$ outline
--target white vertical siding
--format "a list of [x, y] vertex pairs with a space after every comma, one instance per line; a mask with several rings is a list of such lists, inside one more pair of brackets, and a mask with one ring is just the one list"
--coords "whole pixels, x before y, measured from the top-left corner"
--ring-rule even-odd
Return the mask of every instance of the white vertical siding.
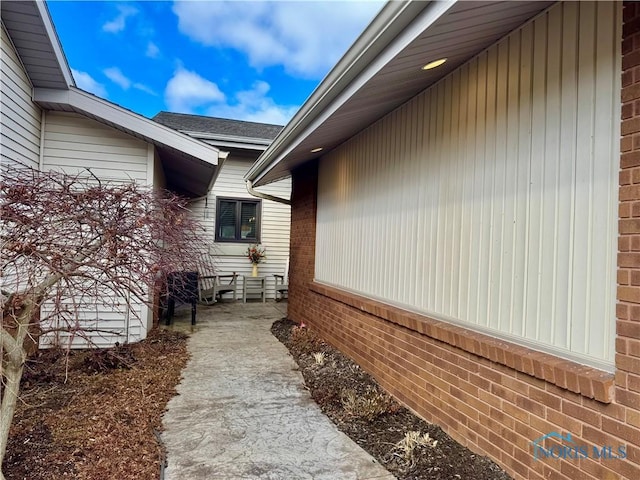
[[4, 165], [14, 164], [38, 168], [39, 161], [40, 139], [41, 109], [31, 100], [32, 86], [3, 25], [1, 29], [1, 53], [0, 58], [2, 74], [0, 84], [0, 162]]
[[48, 112], [45, 124], [45, 137], [44, 168], [48, 170], [55, 169], [70, 174], [80, 173], [88, 167], [98, 178], [119, 181], [136, 181], [146, 186], [148, 179], [147, 171], [149, 167], [147, 143], [88, 118], [72, 113]]
[[[211, 253], [214, 257], [215, 267], [220, 274], [235, 272], [241, 275], [250, 275], [252, 265], [244, 255], [249, 244], [245, 243], [215, 243], [215, 212], [217, 196], [238, 198], [257, 199], [247, 192], [243, 177], [256, 158], [243, 158], [237, 155], [228, 158], [223, 165], [215, 184], [207, 200], [207, 216], [205, 220], [205, 200], [199, 200], [191, 206], [195, 216], [203, 221], [212, 246]], [[290, 206], [263, 199], [261, 217], [261, 246], [266, 249], [267, 260], [259, 265], [260, 275], [267, 275], [267, 298], [274, 298], [274, 283], [273, 274], [283, 274], [289, 254], [290, 214]], [[289, 178], [258, 189], [262, 192], [286, 199], [290, 198], [291, 184]], [[241, 282], [239, 281], [238, 294], [241, 295]]]
[[617, 175], [619, 151], [620, 4], [611, 2], [562, 2], [485, 51], [429, 89], [326, 156], [320, 161], [316, 266], [317, 279], [499, 335], [600, 366], [612, 365], [614, 355]]

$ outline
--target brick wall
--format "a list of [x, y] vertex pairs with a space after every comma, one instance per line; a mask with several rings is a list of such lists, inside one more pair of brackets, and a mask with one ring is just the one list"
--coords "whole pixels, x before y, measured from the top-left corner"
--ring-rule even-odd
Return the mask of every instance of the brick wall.
[[[618, 266], [618, 280], [617, 333], [616, 346], [618, 371], [615, 383], [640, 393], [640, 151], [640, 5], [630, 2], [624, 5], [623, 45], [622, 104], [620, 194], [619, 212], [620, 228]], [[640, 394], [631, 397], [629, 393], [619, 392], [623, 399], [629, 398], [635, 405], [640, 405]]]
[[291, 215], [290, 256], [288, 303], [288, 311], [289, 317], [299, 322], [308, 320], [307, 310], [309, 299], [307, 293], [314, 276], [316, 226], [317, 176], [317, 162], [311, 162], [292, 172]]
[[[624, 5], [622, 95], [622, 124], [620, 190], [620, 225], [616, 357], [615, 382], [613, 376], [547, 355], [503, 342], [331, 287], [314, 282], [315, 225], [317, 188], [315, 163], [293, 172], [289, 317], [295, 321], [304, 321], [377, 378], [388, 391], [428, 421], [438, 424], [453, 437], [476, 452], [490, 456], [517, 479], [579, 479], [640, 478], [640, 4], [629, 2]], [[531, 441], [551, 431], [571, 432], [576, 445], [626, 447], [627, 459], [550, 459], [534, 460]]]
[[619, 215], [620, 213], [618, 268], [618, 294], [617, 317], [615, 397], [618, 404], [625, 407], [625, 425], [615, 424], [618, 432], [632, 430], [635, 440], [635, 446], [630, 448], [635, 464], [640, 463], [640, 255], [640, 70], [640, 4], [633, 2], [624, 2], [623, 13], [622, 74], [622, 89], [621, 96], [622, 106], [620, 192]]

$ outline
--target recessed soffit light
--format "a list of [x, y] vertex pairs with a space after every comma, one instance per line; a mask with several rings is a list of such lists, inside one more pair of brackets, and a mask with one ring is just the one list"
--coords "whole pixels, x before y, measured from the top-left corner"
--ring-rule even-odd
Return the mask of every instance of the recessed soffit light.
[[319, 152], [323, 150], [323, 147], [317, 147], [319, 148], [315, 148], [310, 151], [311, 153], [315, 153]]
[[443, 64], [447, 61], [447, 58], [442, 58], [431, 62], [427, 64], [422, 67], [423, 70], [429, 70], [437, 67], [442, 65]]

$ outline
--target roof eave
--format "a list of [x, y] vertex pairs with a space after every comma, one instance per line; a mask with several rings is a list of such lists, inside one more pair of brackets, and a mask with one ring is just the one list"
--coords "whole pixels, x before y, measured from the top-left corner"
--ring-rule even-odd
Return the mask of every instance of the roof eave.
[[213, 133], [197, 131], [185, 130], [180, 129], [178, 131], [196, 139], [201, 140], [207, 143], [211, 142], [212, 143], [219, 147], [232, 148], [236, 148], [250, 150], [264, 151], [271, 143], [270, 139], [257, 138], [234, 135], [217, 134]]
[[52, 46], [58, 64], [68, 86], [75, 87], [76, 85], [68, 63], [52, 20], [47, 6], [44, 1], [36, 1], [35, 3]]
[[154, 143], [158, 142], [166, 146], [180, 151], [188, 155], [202, 160], [214, 166], [218, 164], [219, 149], [194, 139], [186, 135], [157, 123], [133, 112], [79, 89], [73, 87], [66, 91], [51, 89], [44, 89], [38, 88], [34, 89], [34, 101], [49, 108], [57, 106], [59, 110], [64, 110], [66, 106], [71, 107], [75, 110], [82, 112], [91, 117], [95, 117], [119, 126], [123, 129]]
[[[75, 85], [73, 77], [47, 7], [43, 1], [14, 1], [1, 2], [2, 18], [2, 23], [13, 46], [31, 83], [35, 87], [44, 87], [64, 89]], [[37, 52], [36, 58], [33, 53]]]
[[[399, 2], [391, 0], [387, 3], [346, 53], [329, 73], [272, 143], [245, 175], [245, 179], [250, 180], [257, 186], [267, 183], [261, 181], [269, 170], [285, 157], [290, 150], [313, 130], [321, 116], [327, 117], [329, 108], [332, 112], [355, 93], [360, 86], [374, 75], [384, 64], [387, 58], [391, 58], [421, 32], [425, 25], [436, 20], [455, 4], [458, 0], [445, 0], [425, 2]], [[358, 86], [353, 84], [357, 80]]]
[[[516, 28], [542, 14], [555, 0], [533, 1], [496, 1], [464, 2], [457, 0], [438, 0], [427, 2], [415, 1], [404, 2], [389, 1], [354, 44], [322, 82], [272, 144], [258, 159], [244, 177], [258, 187], [290, 175], [295, 168], [317, 157], [316, 148], [322, 148], [323, 156], [421, 92], [435, 84]], [[425, 72], [422, 67], [429, 61], [440, 58], [448, 59], [444, 67]]]
[[[222, 152], [217, 148], [157, 123], [133, 112], [71, 86], [70, 90], [44, 89], [34, 88], [34, 100], [45, 109], [77, 113], [119, 130], [156, 146], [161, 156], [163, 168], [170, 168], [178, 175], [172, 180], [177, 191], [188, 192], [188, 196], [196, 197], [206, 195], [215, 181], [219, 172], [221, 162], [226, 156], [226, 152]], [[191, 172], [191, 178], [183, 174], [188, 168]]]

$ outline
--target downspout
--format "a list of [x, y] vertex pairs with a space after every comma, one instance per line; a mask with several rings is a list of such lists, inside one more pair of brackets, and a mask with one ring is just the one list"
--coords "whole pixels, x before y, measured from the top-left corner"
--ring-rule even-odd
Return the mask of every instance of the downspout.
[[253, 187], [253, 183], [249, 180], [245, 180], [246, 184], [246, 188], [249, 194], [256, 197], [277, 202], [282, 204], [291, 205], [291, 201], [289, 199], [285, 199], [280, 197], [276, 197], [271, 195], [256, 191]]
[[46, 110], [42, 108], [41, 117], [41, 124], [39, 154], [39, 167], [38, 167], [40, 171], [44, 171], [45, 144], [46, 115]]

